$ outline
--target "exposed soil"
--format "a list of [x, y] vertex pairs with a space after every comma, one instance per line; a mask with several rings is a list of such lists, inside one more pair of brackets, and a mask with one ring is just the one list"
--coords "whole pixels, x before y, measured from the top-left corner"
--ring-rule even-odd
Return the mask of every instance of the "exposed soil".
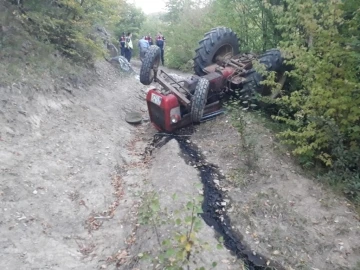
[[360, 259], [360, 225], [359, 218], [344, 198], [335, 196], [332, 192], [315, 181], [304, 176], [304, 172], [294, 164], [289, 153], [276, 140], [271, 132], [265, 128], [259, 119], [250, 113], [244, 113], [242, 117], [245, 129], [242, 137], [230, 124], [231, 120], [228, 116], [219, 117], [217, 120], [200, 125], [193, 137], [193, 141], [200, 147], [209, 161], [219, 166], [227, 176], [221, 185], [228, 193], [232, 206], [226, 211], [230, 217], [232, 226], [244, 235], [244, 239], [255, 253], [260, 253], [280, 263], [290, 269], [357, 269]]
[[[160, 248], [159, 242], [174, 235], [178, 228], [172, 224], [173, 213], [181, 209], [188, 200], [202, 192], [200, 173], [194, 164], [186, 163], [181, 155], [181, 147], [174, 139], [154, 151], [151, 142], [156, 132], [148, 121], [134, 127], [125, 122], [125, 113], [132, 110], [141, 111], [147, 119], [146, 105], [144, 98], [147, 87], [141, 86], [135, 74], [127, 75], [121, 74], [107, 63], [98, 63], [97, 74], [91, 75], [97, 83], [66, 82], [63, 89], [45, 77], [37, 87], [31, 87], [24, 82], [1, 89], [0, 126], [0, 193], [2, 218], [0, 222], [0, 265], [5, 269], [150, 269], [155, 266], [137, 256], [145, 252], [157, 256]], [[242, 137], [231, 125], [229, 116], [224, 116], [197, 126], [194, 135], [185, 139], [197, 145], [208, 162], [218, 166], [218, 173], [225, 175], [219, 181], [232, 229], [243, 236], [242, 242], [248, 245], [253, 254], [262, 254], [289, 269], [353, 269], [360, 260], [360, 221], [345, 199], [334, 195], [331, 191], [305, 176], [261, 122], [251, 114], [244, 114], [245, 131]], [[190, 264], [192, 269], [200, 265], [210, 270], [213, 262], [217, 262], [215, 269], [245, 269], [244, 264], [225, 249], [217, 250], [219, 235], [204, 222], [198, 236], [210, 247], [202, 250]], [[159, 225], [157, 233], [151, 225], [141, 224], [141, 210], [150, 192], [158, 194], [162, 212], [168, 223]], [[137, 72], [139, 68], [139, 61], [132, 61]], [[172, 197], [175, 192], [179, 198], [175, 203]], [[178, 73], [181, 77], [189, 74]]]
[[94, 84], [67, 85], [65, 90], [51, 84], [51, 80], [43, 80], [41, 85], [32, 88], [24, 83], [15, 84], [7, 88], [1, 88], [0, 131], [0, 194], [1, 202], [0, 241], [1, 245], [0, 262], [2, 269], [95, 269], [110, 262], [122, 260], [119, 256], [128, 246], [126, 239], [132, 234], [133, 221], [132, 207], [137, 198], [133, 193], [146, 170], [131, 167], [139, 158], [133, 150], [137, 147], [145, 148], [146, 143], [133, 139], [136, 128], [123, 121], [128, 110], [144, 110], [142, 86], [132, 75], [125, 77], [107, 63], [100, 63], [97, 67], [97, 74], [89, 74], [98, 79]]
[[266, 258], [262, 255], [254, 253], [244, 241], [242, 236], [232, 225], [232, 223], [226, 210], [229, 206], [230, 202], [220, 185], [220, 181], [226, 181], [225, 176], [221, 173], [216, 165], [207, 162], [196, 146], [187, 140], [178, 140], [182, 151], [182, 155], [189, 165], [196, 167], [199, 172], [203, 186], [204, 199], [202, 205], [203, 212], [201, 215], [206, 224], [211, 227], [222, 237], [224, 246], [245, 263], [247, 269], [253, 270], [274, 269], [283, 269], [282, 266], [277, 263]]

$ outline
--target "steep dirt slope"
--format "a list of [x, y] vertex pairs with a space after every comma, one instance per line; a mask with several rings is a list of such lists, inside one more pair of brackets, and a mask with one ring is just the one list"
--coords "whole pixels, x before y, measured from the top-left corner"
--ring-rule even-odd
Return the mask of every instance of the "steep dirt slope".
[[91, 85], [77, 83], [65, 85], [66, 90], [55, 87], [50, 79], [43, 78], [38, 86], [30, 87], [24, 83], [1, 89], [0, 126], [0, 197], [1, 203], [0, 240], [1, 246], [0, 261], [3, 269], [95, 269], [107, 260], [113, 260], [118, 251], [126, 248], [126, 238], [131, 235], [131, 210], [132, 204], [130, 186], [138, 181], [144, 171], [132, 171], [131, 175], [127, 175], [127, 165], [138, 160], [137, 156], [132, 155], [128, 144], [136, 128], [124, 122], [126, 111], [143, 109], [144, 105], [141, 93], [142, 85], [131, 75], [125, 77], [107, 63], [100, 63], [97, 67], [97, 74], [92, 74], [98, 81]]

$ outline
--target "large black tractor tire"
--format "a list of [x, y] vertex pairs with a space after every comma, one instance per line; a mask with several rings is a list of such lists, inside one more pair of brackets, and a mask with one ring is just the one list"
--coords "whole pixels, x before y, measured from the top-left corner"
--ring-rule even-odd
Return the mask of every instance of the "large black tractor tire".
[[159, 47], [155, 45], [153, 45], [149, 47], [149, 49], [146, 54], [140, 70], [140, 82], [145, 85], [147, 85], [151, 84], [154, 79], [156, 73], [159, 66], [161, 54], [161, 51]]
[[191, 114], [192, 122], [195, 123], [199, 123], [203, 116], [203, 112], [206, 104], [207, 102], [207, 96], [208, 96], [210, 81], [204, 78], [200, 78], [195, 89], [195, 90], [194, 94], [192, 98], [191, 109]]
[[211, 30], [211, 31], [205, 34], [203, 39], [199, 43], [199, 47], [195, 50], [196, 54], [194, 58], [194, 70], [196, 75], [201, 76], [206, 74], [203, 69], [212, 64], [217, 62], [218, 57], [224, 57], [229, 58], [232, 56], [239, 54], [239, 41], [237, 35], [230, 28], [222, 27], [218, 27]]
[[[257, 99], [256, 96], [259, 95], [267, 95], [271, 94], [271, 89], [265, 85], [260, 83], [267, 78], [254, 69], [250, 69], [247, 74], [245, 82], [243, 83], [243, 87], [240, 92], [241, 94], [240, 98], [245, 101], [253, 101]], [[258, 59], [260, 63], [265, 65], [266, 71], [272, 72], [273, 71], [278, 73], [282, 73], [285, 71], [285, 67], [283, 63], [284, 60], [279, 49], [271, 49], [262, 54]]]

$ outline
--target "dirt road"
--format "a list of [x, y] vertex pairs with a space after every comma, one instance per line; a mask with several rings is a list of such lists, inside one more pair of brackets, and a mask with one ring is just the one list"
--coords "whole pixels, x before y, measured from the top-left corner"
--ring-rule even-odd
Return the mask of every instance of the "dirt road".
[[145, 108], [141, 93], [142, 85], [135, 80], [133, 75], [126, 77], [122, 76], [106, 63], [100, 63], [97, 69], [100, 80], [96, 84], [90, 85], [66, 86], [67, 90], [54, 88], [47, 80], [37, 89], [18, 84], [1, 90], [1, 103], [0, 120], [1, 124], [0, 153], [0, 191], [1, 203], [0, 240], [1, 246], [0, 261], [3, 269], [94, 269], [110, 260], [118, 251], [126, 248], [125, 240], [132, 232], [131, 208], [134, 200], [131, 195], [144, 171], [131, 169], [131, 178], [128, 174], [126, 167], [139, 158], [132, 153], [132, 147], [128, 144], [133, 139], [135, 128], [124, 121], [126, 112], [133, 109], [141, 111]]
[[[204, 164], [211, 163], [218, 165], [218, 179], [214, 179], [224, 195], [221, 202], [226, 209], [232, 225], [228, 228], [242, 233], [251, 253], [256, 255], [259, 251], [275, 261], [294, 269], [352, 269], [360, 256], [359, 220], [346, 203], [321, 187], [315, 186], [291, 165], [291, 160], [278, 159], [281, 153], [272, 151], [272, 136], [253, 119], [247, 119], [250, 129], [264, 135], [252, 149], [258, 156], [244, 155], [238, 132], [231, 127], [228, 115], [197, 127], [196, 131], [184, 140], [189, 146], [194, 142], [202, 164], [189, 162], [184, 156], [181, 146], [176, 140], [170, 140], [154, 149], [153, 142], [155, 131], [147, 121], [137, 127], [125, 123], [125, 113], [131, 110], [141, 111], [147, 117], [144, 99], [146, 88], [137, 81], [135, 74], [123, 76], [107, 63], [98, 63], [97, 68], [97, 83], [65, 85], [62, 90], [45, 79], [40, 86], [30, 88], [24, 83], [1, 89], [0, 126], [0, 197], [1, 201], [0, 240], [0, 265], [5, 269], [154, 269], [154, 260], [140, 260], [146, 252], [156, 258], [162, 241], [171, 238], [186, 218], [183, 207], [195, 197], [204, 193], [200, 177]], [[201, 220], [197, 238], [202, 248], [191, 263], [191, 270], [202, 265], [206, 269], [243, 269], [244, 263], [226, 249], [218, 249], [222, 237]], [[144, 223], [146, 205], [152, 203], [150, 194], [158, 196], [157, 217], [158, 225]], [[135, 71], [140, 64], [135, 61]], [[276, 161], [276, 167], [269, 166]]]
[[[1, 176], [0, 189], [1, 202], [0, 241], [1, 246], [0, 261], [3, 269], [97, 269], [114, 268], [131, 269], [129, 263], [137, 258], [138, 253], [152, 250], [154, 244], [135, 235], [138, 225], [138, 212], [146, 187], [144, 183], [149, 179], [149, 172], [166, 173], [167, 169], [161, 172], [161, 160], [156, 169], [151, 168], [144, 158], [145, 149], [151, 141], [155, 131], [148, 122], [138, 126], [132, 126], [125, 122], [125, 113], [131, 110], [142, 111], [147, 118], [144, 96], [146, 88], [137, 81], [135, 73], [127, 76], [122, 75], [106, 63], [102, 63], [97, 66], [98, 80], [95, 84], [66, 85], [65, 89], [57, 89], [45, 80], [40, 87], [29, 88], [26, 84], [15, 84], [11, 87], [2, 88], [0, 119], [1, 125], [0, 154], [1, 158], [0, 169]], [[166, 160], [171, 155], [175, 164], [182, 161], [171, 148], [172, 153], [166, 153], [160, 157]], [[183, 180], [183, 185], [192, 191], [192, 185]], [[207, 232], [209, 240], [217, 242], [213, 236]], [[196, 170], [192, 178], [187, 180], [196, 182]], [[185, 171], [188, 166], [185, 163], [179, 172]], [[219, 253], [225, 256], [229, 253], [225, 250]], [[149, 263], [145, 261], [141, 268], [147, 267]]]

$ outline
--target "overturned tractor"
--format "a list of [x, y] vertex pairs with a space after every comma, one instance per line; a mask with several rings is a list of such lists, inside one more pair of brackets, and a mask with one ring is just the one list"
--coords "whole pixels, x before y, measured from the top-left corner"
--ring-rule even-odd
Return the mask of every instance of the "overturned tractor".
[[147, 95], [147, 102], [150, 120], [158, 130], [170, 132], [193, 123], [198, 123], [221, 112], [221, 101], [224, 95], [229, 92], [239, 91], [241, 99], [245, 102], [256, 99], [256, 95], [272, 95], [271, 90], [260, 82], [266, 78], [253, 68], [253, 61], [257, 59], [267, 70], [276, 72], [279, 82], [283, 81], [283, 61], [280, 51], [276, 49], [272, 49], [259, 56], [239, 52], [239, 42], [236, 34], [231, 29], [224, 27], [217, 27], [208, 32], [199, 43], [194, 60], [194, 66], [195, 76], [179, 81], [174, 79], [159, 67], [160, 59], [160, 49], [156, 46], [150, 46], [140, 70], [140, 80], [143, 85], [150, 85], [153, 81], [158, 83], [159, 87], [151, 87]]

